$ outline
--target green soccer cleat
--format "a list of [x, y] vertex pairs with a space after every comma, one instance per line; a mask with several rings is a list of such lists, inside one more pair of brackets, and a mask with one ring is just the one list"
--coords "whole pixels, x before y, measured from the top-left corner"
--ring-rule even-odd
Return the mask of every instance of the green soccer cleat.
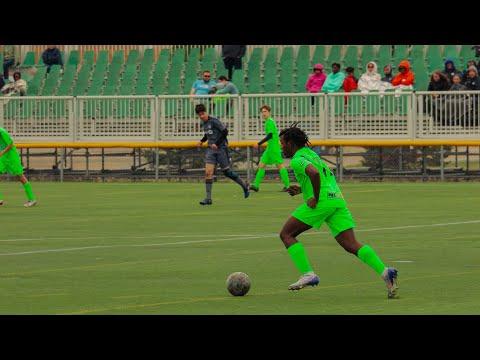
[[23, 205], [26, 207], [32, 207], [36, 205], [37, 203], [37, 201], [35, 200], [30, 200], [32, 201], [28, 201]]

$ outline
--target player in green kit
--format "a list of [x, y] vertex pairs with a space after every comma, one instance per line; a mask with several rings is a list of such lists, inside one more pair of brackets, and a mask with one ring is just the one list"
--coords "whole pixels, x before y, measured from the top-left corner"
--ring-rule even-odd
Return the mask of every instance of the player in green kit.
[[[32, 190], [31, 185], [23, 173], [23, 169], [19, 155], [12, 139], [9, 133], [5, 129], [0, 127], [0, 173], [7, 173], [11, 175], [17, 176], [20, 181], [23, 185], [28, 201], [23, 205], [26, 207], [36, 206], [37, 202]], [[3, 198], [0, 194], [0, 205], [4, 204]]]
[[278, 168], [281, 180], [284, 185], [283, 191], [286, 191], [290, 184], [288, 172], [286, 168], [284, 167], [283, 162], [278, 134], [278, 130], [275, 122], [271, 116], [271, 108], [267, 105], [263, 105], [260, 110], [263, 118], [265, 121], [265, 129], [266, 137], [256, 144], [254, 148], [257, 148], [265, 142], [267, 142], [267, 147], [261, 157], [254, 182], [250, 187], [251, 190], [258, 192], [261, 183], [265, 175], [265, 165], [274, 165]]
[[386, 282], [388, 293], [388, 298], [396, 298], [398, 286], [397, 281], [398, 271], [385, 265], [370, 246], [361, 244], [357, 241], [353, 230], [355, 224], [333, 174], [325, 162], [313, 151], [309, 147], [308, 136], [294, 124], [280, 133], [280, 139], [284, 155], [292, 159], [290, 164], [300, 185], [292, 185], [286, 191], [292, 196], [302, 193], [305, 202], [294, 211], [281, 230], [280, 237], [295, 265], [302, 275], [297, 282], [289, 286], [289, 290], [299, 290], [307, 286], [316, 286], [319, 282], [319, 278], [313, 271], [302, 243], [297, 241], [297, 236], [313, 227], [318, 229], [325, 222], [329, 227], [332, 234], [340, 245], [348, 252], [355, 255], [363, 262], [373, 269]]

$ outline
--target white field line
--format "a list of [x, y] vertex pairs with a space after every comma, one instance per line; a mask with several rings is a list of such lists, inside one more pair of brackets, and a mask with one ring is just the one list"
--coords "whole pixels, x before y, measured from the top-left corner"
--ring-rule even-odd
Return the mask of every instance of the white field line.
[[[15, 252], [0, 253], [0, 256], [9, 256], [35, 254], [38, 254], [54, 252], [62, 252], [77, 251], [93, 249], [128, 247], [157, 247], [175, 245], [181, 245], [201, 243], [218, 242], [256, 239], [260, 238], [277, 237], [279, 234], [263, 234], [261, 235], [232, 235], [225, 235], [229, 238], [197, 240], [179, 242], [140, 244], [124, 244], [102, 245], [79, 247], [49, 249]], [[447, 223], [425, 224], [411, 225], [405, 226], [363, 229], [356, 230], [356, 232], [368, 232], [388, 230], [398, 230], [416, 228], [436, 227], [445, 226], [480, 223], [480, 220], [472, 220], [470, 221], [455, 222]], [[305, 235], [328, 234], [328, 232], [310, 232], [303, 234]], [[83, 239], [81, 238], [69, 238], [72, 239]], [[236, 237], [238, 236], [244, 236], [242, 237]]]

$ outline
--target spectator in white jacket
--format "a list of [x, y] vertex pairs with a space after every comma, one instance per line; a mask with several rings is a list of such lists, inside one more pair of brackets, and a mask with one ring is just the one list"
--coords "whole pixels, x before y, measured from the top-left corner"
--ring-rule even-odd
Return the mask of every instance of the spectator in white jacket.
[[367, 64], [367, 71], [363, 74], [361, 76], [358, 82], [358, 89], [363, 92], [367, 92], [370, 91], [375, 90], [379, 91], [384, 89], [384, 85], [381, 79], [381, 75], [378, 73], [377, 64], [372, 61]]

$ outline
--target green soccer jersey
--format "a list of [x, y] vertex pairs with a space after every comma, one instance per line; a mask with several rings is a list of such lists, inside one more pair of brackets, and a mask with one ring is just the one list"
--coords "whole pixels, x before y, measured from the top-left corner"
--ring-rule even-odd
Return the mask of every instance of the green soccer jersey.
[[311, 164], [318, 170], [320, 177], [320, 190], [318, 206], [335, 207], [343, 207], [347, 205], [338, 186], [334, 175], [330, 170], [325, 162], [313, 151], [309, 147], [304, 147], [297, 151], [294, 155], [290, 163], [295, 176], [301, 187], [305, 202], [309, 199], [314, 197], [313, 186], [309, 177], [305, 172], [307, 166]]
[[267, 141], [267, 149], [268, 151], [272, 151], [279, 152], [281, 147], [280, 145], [279, 134], [275, 121], [270, 116], [265, 122], [265, 132], [267, 136], [270, 133], [272, 133], [272, 138]]
[[[0, 151], [3, 150], [10, 145], [13, 144], [13, 140], [10, 135], [5, 129], [0, 127]], [[15, 149], [15, 146], [13, 146], [12, 149]]]

